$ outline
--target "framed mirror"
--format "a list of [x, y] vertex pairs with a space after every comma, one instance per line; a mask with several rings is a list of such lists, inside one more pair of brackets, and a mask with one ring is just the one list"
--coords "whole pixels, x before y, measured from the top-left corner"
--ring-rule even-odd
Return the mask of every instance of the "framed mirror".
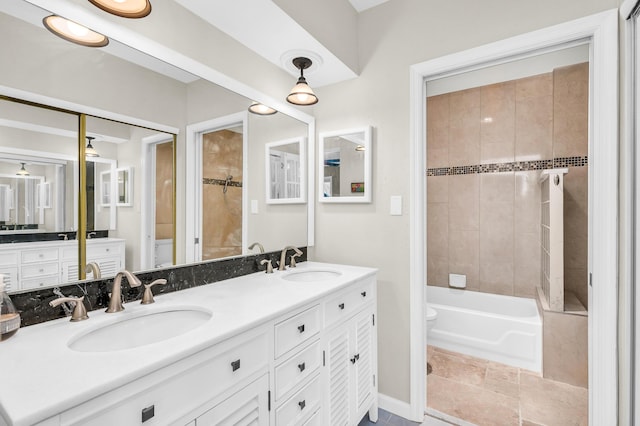
[[319, 201], [325, 203], [370, 203], [372, 199], [372, 180], [371, 176], [372, 160], [371, 154], [372, 148], [371, 127], [366, 127], [319, 133]]
[[132, 200], [133, 176], [132, 178], [133, 170], [131, 167], [122, 167], [117, 169], [116, 170], [116, 184], [117, 190], [116, 194], [117, 198], [116, 206], [122, 206], [129, 207], [133, 205]]
[[295, 138], [286, 140], [267, 143], [265, 146], [265, 191], [266, 204], [293, 204], [306, 202], [305, 189], [306, 185], [305, 178], [306, 174], [305, 159], [305, 143], [304, 138]]

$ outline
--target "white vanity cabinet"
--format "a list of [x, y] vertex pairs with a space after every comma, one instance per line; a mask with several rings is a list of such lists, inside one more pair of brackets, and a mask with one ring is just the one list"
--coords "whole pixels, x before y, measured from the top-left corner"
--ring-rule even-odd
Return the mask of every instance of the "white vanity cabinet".
[[[376, 278], [374, 269], [304, 262], [298, 269], [278, 274], [254, 274], [158, 297], [154, 305], [127, 304], [125, 313], [111, 314], [92, 311], [89, 321], [43, 324], [42, 334], [34, 334], [28, 357], [48, 348], [47, 363], [66, 367], [50, 379], [74, 393], [65, 394], [48, 389], [36, 407], [47, 405], [37, 416], [18, 398], [8, 401], [14, 395], [0, 388], [0, 409], [17, 415], [4, 423], [0, 410], [0, 425], [81, 426], [144, 425], [206, 426], [247, 424], [262, 426], [356, 426], [368, 410], [373, 421], [377, 420], [377, 373]], [[69, 350], [64, 342], [124, 316], [136, 317], [153, 308], [161, 312], [191, 307], [210, 310], [212, 315], [209, 321], [169, 341], [113, 352], [77, 353]], [[338, 279], [313, 282], [288, 282], [286, 274], [296, 274], [307, 269], [330, 266], [344, 268]], [[25, 390], [33, 388], [39, 375], [51, 374], [50, 368], [45, 365], [33, 375], [11, 370], [8, 375]], [[73, 374], [67, 379], [63, 371], [89, 372], [87, 378]], [[56, 330], [55, 343], [47, 342], [48, 330]], [[11, 359], [4, 350], [0, 355], [0, 364]], [[33, 377], [34, 384], [23, 382], [25, 377]]]
[[325, 401], [326, 424], [337, 425], [357, 425], [359, 421], [372, 407], [376, 408], [370, 412], [371, 419], [377, 421], [377, 337], [375, 321], [376, 311], [375, 278], [368, 278], [327, 301], [324, 306], [328, 329], [326, 335], [326, 368], [323, 375], [328, 389]]
[[[26, 290], [55, 285], [78, 280], [78, 248], [77, 241], [52, 241], [0, 244], [0, 274], [4, 274], [8, 291]], [[125, 240], [114, 238], [87, 239], [87, 262], [96, 262], [100, 267], [103, 276], [112, 276], [125, 267]], [[89, 273], [87, 278], [92, 278]]]

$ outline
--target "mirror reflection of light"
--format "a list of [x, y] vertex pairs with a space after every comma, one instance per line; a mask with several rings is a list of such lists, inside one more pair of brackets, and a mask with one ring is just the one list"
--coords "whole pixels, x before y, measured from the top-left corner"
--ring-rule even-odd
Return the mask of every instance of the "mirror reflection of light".
[[79, 37], [83, 37], [87, 35], [89, 31], [87, 28], [74, 22], [70, 21], [66, 21], [66, 25], [70, 33], [71, 33]]
[[482, 119], [482, 123], [491, 123], [493, 122], [493, 118], [491, 117], [486, 117]]

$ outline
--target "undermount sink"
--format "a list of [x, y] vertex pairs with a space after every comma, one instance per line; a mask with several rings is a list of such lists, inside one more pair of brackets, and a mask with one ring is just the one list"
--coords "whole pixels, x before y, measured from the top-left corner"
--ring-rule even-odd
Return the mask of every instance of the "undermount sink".
[[299, 282], [312, 282], [323, 281], [333, 279], [339, 277], [342, 273], [337, 271], [331, 270], [304, 270], [302, 271], [294, 271], [290, 272], [282, 277], [285, 280]]
[[207, 322], [212, 316], [211, 312], [190, 307], [188, 308], [177, 308], [145, 313], [129, 318], [121, 319], [74, 337], [67, 343], [70, 349], [82, 352], [109, 352], [135, 348], [169, 339], [188, 332]]

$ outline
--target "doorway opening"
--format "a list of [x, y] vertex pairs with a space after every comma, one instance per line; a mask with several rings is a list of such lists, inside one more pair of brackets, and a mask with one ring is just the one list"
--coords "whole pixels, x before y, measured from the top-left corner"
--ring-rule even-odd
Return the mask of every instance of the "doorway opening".
[[427, 365], [426, 360], [426, 304], [429, 300], [426, 283], [429, 272], [427, 244], [427, 211], [428, 189], [425, 173], [429, 133], [425, 101], [429, 82], [442, 78], [559, 50], [587, 43], [589, 47], [588, 212], [588, 264], [588, 300], [589, 420], [594, 424], [615, 422], [617, 415], [617, 241], [617, 145], [611, 141], [617, 141], [617, 11], [609, 11], [595, 15], [412, 66], [412, 95], [411, 114], [413, 172], [411, 233], [414, 237], [411, 246], [412, 259], [411, 264], [411, 416], [416, 420], [421, 418], [426, 406]]

